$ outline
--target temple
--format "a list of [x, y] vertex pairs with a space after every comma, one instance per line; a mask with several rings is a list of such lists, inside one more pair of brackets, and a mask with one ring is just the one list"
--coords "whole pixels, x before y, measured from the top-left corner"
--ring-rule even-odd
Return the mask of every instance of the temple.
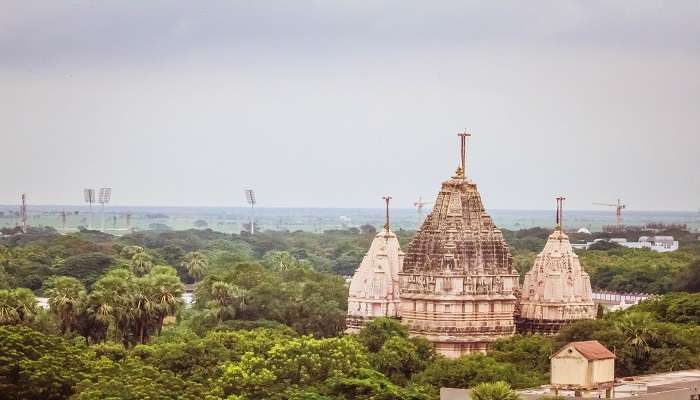
[[592, 297], [592, 291], [589, 276], [583, 269], [562, 227], [563, 205], [564, 197], [557, 197], [556, 227], [548, 239], [543, 250], [537, 257], [531, 269], [525, 276], [520, 302], [520, 314], [517, 318], [518, 331], [522, 333], [531, 333], [554, 334], [558, 332], [562, 325], [580, 319], [595, 319], [596, 311]]
[[490, 342], [515, 333], [514, 316], [516, 298], [513, 293], [518, 287], [518, 275], [514, 272], [510, 252], [502, 234], [485, 211], [480, 195], [475, 184], [466, 175], [466, 138], [470, 135], [462, 132], [459, 136], [461, 143], [461, 159], [455, 175], [443, 183], [432, 210], [408, 246], [402, 269], [399, 273], [402, 323], [407, 326], [411, 334], [425, 337], [434, 344], [436, 351], [448, 357], [456, 357], [475, 352], [484, 352]]
[[400, 318], [400, 303], [398, 279], [398, 275], [401, 270], [404, 256], [397, 238], [390, 228], [389, 221], [389, 202], [391, 197], [383, 197], [386, 203], [386, 216], [384, 228], [376, 235], [360, 265], [354, 274], [350, 285], [348, 303], [348, 313], [346, 317], [347, 333], [357, 333], [365, 323], [377, 317]]

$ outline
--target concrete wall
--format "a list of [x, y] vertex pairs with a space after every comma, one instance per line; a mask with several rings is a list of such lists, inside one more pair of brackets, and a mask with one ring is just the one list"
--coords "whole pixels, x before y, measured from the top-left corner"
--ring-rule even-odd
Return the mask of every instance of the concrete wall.
[[551, 385], [586, 385], [589, 383], [590, 375], [588, 368], [588, 360], [574, 349], [570, 348], [564, 350], [558, 355], [551, 359]]
[[612, 382], [614, 381], [614, 359], [607, 359], [605, 360], [596, 360], [592, 362], [592, 374], [591, 372], [592, 385], [595, 386], [598, 384]]
[[471, 398], [470, 394], [472, 389], [466, 389], [444, 388], [440, 388], [440, 400], [470, 400]]

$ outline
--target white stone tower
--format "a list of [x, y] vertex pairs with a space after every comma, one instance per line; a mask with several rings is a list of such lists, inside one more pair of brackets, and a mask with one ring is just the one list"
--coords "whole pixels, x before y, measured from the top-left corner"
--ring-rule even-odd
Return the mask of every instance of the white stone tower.
[[348, 313], [346, 318], [347, 332], [356, 334], [364, 324], [376, 317], [400, 318], [400, 303], [398, 275], [402, 267], [404, 254], [401, 250], [397, 236], [390, 230], [389, 219], [389, 202], [391, 198], [387, 196], [383, 198], [386, 203], [386, 218], [384, 228], [376, 235], [360, 265], [354, 274], [350, 285], [348, 301]]
[[562, 227], [563, 203], [564, 197], [557, 197], [556, 227], [548, 239], [543, 250], [537, 257], [531, 270], [525, 275], [520, 304], [520, 314], [517, 318], [518, 331], [522, 333], [532, 333], [555, 334], [566, 323], [580, 319], [595, 319], [596, 310], [592, 297], [592, 292], [589, 275], [584, 271]]

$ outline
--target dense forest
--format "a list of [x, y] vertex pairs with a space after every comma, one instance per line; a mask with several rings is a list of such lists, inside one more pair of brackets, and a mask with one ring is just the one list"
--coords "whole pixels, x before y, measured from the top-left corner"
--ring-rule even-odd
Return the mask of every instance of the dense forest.
[[[0, 380], [0, 399], [157, 399], [436, 399], [439, 386], [470, 387], [486, 382], [504, 381], [516, 389], [547, 383], [550, 353], [570, 340], [596, 339], [616, 351], [618, 376], [700, 367], [700, 293], [700, 246], [696, 234], [671, 232], [682, 241], [680, 251], [662, 254], [613, 246], [578, 252], [597, 289], [655, 293], [660, 295], [622, 312], [608, 313], [598, 320], [573, 323], [555, 337], [516, 336], [497, 342], [488, 354], [449, 360], [436, 355], [424, 339], [410, 338], [399, 322], [379, 318], [355, 336], [343, 334], [347, 295], [346, 277], [357, 267], [377, 230], [370, 225], [358, 229], [338, 230], [315, 234], [298, 231], [232, 235], [206, 230], [136, 232], [119, 238], [89, 230], [61, 236], [49, 228], [33, 229], [27, 234], [8, 235], [0, 239]], [[537, 228], [504, 232], [519, 272], [527, 271], [550, 231]], [[182, 303], [186, 284], [193, 284], [197, 301], [190, 307]], [[36, 296], [48, 297], [49, 311], [39, 308]], [[402, 246], [406, 246], [413, 232], [398, 231]], [[572, 236], [572, 240], [591, 240], [594, 236]]]

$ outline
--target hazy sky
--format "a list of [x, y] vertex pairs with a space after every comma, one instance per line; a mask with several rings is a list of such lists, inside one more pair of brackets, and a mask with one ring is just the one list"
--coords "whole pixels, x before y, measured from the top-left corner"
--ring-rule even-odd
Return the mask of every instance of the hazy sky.
[[700, 208], [700, 1], [383, 1], [2, 1], [0, 15], [0, 204], [14, 204], [25, 191], [33, 204], [80, 204], [83, 187], [113, 186], [114, 205], [244, 205], [244, 188], [256, 188], [260, 206], [381, 207], [381, 196], [390, 192], [397, 207], [409, 207], [418, 195], [433, 200], [441, 181], [451, 176], [457, 163], [456, 133], [467, 127], [473, 134], [469, 153], [470, 169], [488, 208], [535, 209], [553, 208], [555, 194], [566, 193], [569, 208], [592, 209], [591, 201], [613, 201], [620, 196], [632, 210], [694, 210]]

